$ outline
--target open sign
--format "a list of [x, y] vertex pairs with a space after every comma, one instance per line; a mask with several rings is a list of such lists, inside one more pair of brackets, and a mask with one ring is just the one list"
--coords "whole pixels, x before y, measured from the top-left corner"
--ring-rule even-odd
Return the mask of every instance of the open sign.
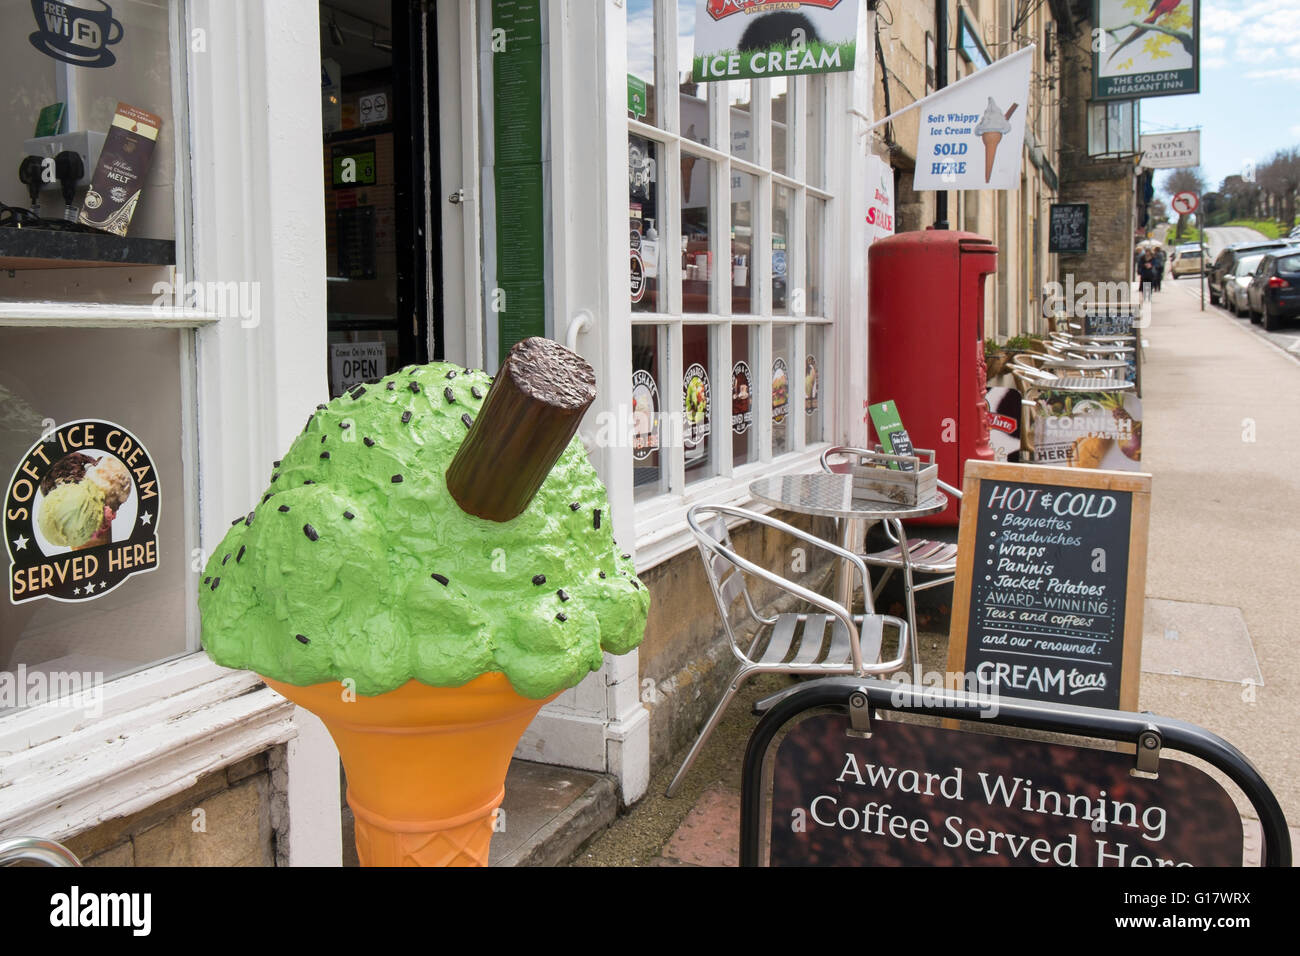
[[331, 370], [331, 395], [338, 396], [355, 384], [377, 380], [386, 373], [386, 345], [382, 342], [330, 344]]

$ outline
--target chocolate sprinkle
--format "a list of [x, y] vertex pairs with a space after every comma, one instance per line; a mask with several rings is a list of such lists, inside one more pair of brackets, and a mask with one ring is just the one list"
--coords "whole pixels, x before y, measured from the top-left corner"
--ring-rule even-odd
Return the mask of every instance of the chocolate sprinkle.
[[247, 516], [244, 523], [246, 527], [250, 526], [253, 522], [255, 516], [255, 512], [250, 511]]
[[444, 394], [445, 398], [448, 403], [455, 403], [455, 396], [452, 388], [449, 386], [444, 389]]
[[359, 386], [355, 391], [351, 393], [354, 401], [359, 399], [363, 395], [365, 394], [366, 390], [363, 386]]
[[625, 560], [630, 560], [632, 556], [628, 553], [622, 553], [621, 558]]
[[535, 585], [541, 585], [546, 583], [546, 578], [544, 574], [536, 574], [532, 579], [532, 583]]
[[437, 573], [431, 574], [431, 578], [444, 586], [448, 586], [449, 580], [445, 575]]
[[236, 555], [236, 562], [239, 563], [244, 555], [246, 551], [246, 546], [241, 545], [240, 549]]
[[569, 506], [571, 510], [575, 512], [580, 509], [581, 506], [579, 502], [575, 501], [571, 502]]
[[403, 424], [409, 423], [413, 413], [409, 410], [407, 410], [402, 413], [401, 420]]
[[327, 405], [325, 404], [319, 404], [316, 406], [317, 410], [322, 410], [322, 411], [327, 409]]
[[295, 635], [297, 641], [305, 645], [310, 644], [310, 641], [306, 636], [301, 634]]
[[314, 480], [306, 479], [305, 479], [303, 483], [305, 487], [305, 485], [311, 485], [315, 484]]
[[412, 381], [409, 383], [409, 387], [412, 393], [418, 394], [420, 391], [420, 387], [418, 382]]
[[562, 588], [557, 590], [557, 595], [562, 602], [566, 602], [571, 598]]
[[636, 579], [631, 579], [631, 583], [632, 583], [635, 589], [640, 590], [641, 587], [639, 583]]
[[290, 511], [290, 505], [282, 505], [278, 507], [278, 511], [282, 513], [286, 513]]
[[568, 620], [567, 616], [562, 612], [560, 612], [555, 615], [555, 620], [561, 622], [565, 622]]
[[205, 577], [203, 582], [205, 585], [209, 584], [211, 580], [211, 576], [207, 576], [209, 577]]
[[228, 553], [223, 557], [222, 564], [223, 566], [227, 563], [230, 557], [230, 553]]
[[303, 529], [304, 533], [309, 540], [314, 541], [318, 540], [318, 533], [311, 524], [304, 524]]
[[329, 451], [325, 451], [320, 454], [320, 458], [323, 460], [327, 460], [331, 457]]
[[601, 569], [598, 573], [600, 578], [602, 579], [606, 579], [606, 573], [602, 570]]
[[328, 436], [324, 433], [321, 438], [321, 442], [323, 445], [326, 441]]
[[389, 381], [387, 384], [386, 389], [390, 391], [395, 390], [395, 382]]
[[232, 527], [239, 524], [244, 518], [243, 516], [239, 516], [231, 522]]
[[391, 477], [391, 482], [395, 484], [403, 482], [403, 476], [400, 474], [396, 474]]
[[351, 424], [349, 420], [344, 420], [339, 423], [341, 429], [345, 430], [350, 428]]
[[271, 479], [271, 482], [275, 482], [278, 478], [279, 477], [279, 473], [277, 472], [272, 475]]
[[355, 515], [350, 511], [345, 511], [343, 515], [344, 519], [350, 520], [354, 519]]
[[462, 422], [467, 429], [472, 427], [474, 419], [467, 413], [463, 413], [461, 417]]
[[593, 509], [593, 526], [595, 529], [599, 529], [601, 525], [601, 509]]
[[363, 438], [363, 443], [368, 447], [373, 447], [375, 443], [373, 439], [368, 436]]
[[457, 376], [457, 372], [454, 370], [450, 370], [446, 373], [445, 378], [449, 380], [454, 378]]
[[268, 492], [261, 498], [261, 503], [265, 503], [269, 498], [273, 496], [272, 493]]
[[476, 386], [471, 386], [471, 393], [475, 399], [482, 399], [483, 395], [480, 389]]
[[210, 587], [210, 590], [215, 591], [219, 585], [221, 578], [219, 576], [214, 578]]
[[273, 468], [278, 468], [281, 466], [282, 462], [281, 460], [275, 460], [273, 463]]

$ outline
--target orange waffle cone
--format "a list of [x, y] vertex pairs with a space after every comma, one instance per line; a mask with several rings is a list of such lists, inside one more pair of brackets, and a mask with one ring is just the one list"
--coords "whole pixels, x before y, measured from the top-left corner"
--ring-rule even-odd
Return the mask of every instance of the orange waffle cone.
[[517, 694], [503, 674], [491, 672], [457, 688], [434, 688], [413, 680], [392, 691], [372, 697], [348, 695], [341, 683], [331, 682], [301, 687], [263, 678], [276, 692], [321, 717], [338, 747], [348, 780], [347, 799], [355, 814], [357, 847], [361, 866], [487, 866], [496, 809], [504, 798], [504, 781], [511, 757], [523, 732], [549, 698], [537, 701]]

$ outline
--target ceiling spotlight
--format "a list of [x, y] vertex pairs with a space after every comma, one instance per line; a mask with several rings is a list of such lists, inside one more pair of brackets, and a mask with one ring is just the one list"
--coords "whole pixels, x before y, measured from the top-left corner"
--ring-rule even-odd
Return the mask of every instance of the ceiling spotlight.
[[337, 23], [336, 15], [332, 15], [328, 29], [331, 42], [334, 46], [339, 47], [344, 46], [344, 39], [343, 34]]
[[383, 52], [392, 52], [392, 46], [391, 42], [377, 40], [375, 28], [372, 27], [372, 47]]

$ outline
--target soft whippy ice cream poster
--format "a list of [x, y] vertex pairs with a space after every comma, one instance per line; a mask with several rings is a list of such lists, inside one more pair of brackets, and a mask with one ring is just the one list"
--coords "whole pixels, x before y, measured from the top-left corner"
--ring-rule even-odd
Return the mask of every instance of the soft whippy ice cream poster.
[[160, 510], [160, 485], [152, 460], [142, 442], [125, 427], [108, 421], [80, 420], [64, 424], [43, 435], [18, 462], [7, 487], [3, 525], [10, 562], [9, 581], [10, 600], [16, 604], [44, 597], [67, 602], [97, 599], [111, 591], [133, 574], [155, 570], [158, 565], [157, 527]]
[[914, 189], [925, 190], [1015, 189], [1019, 186], [1030, 79], [1034, 47], [1030, 46], [985, 68], [932, 95], [919, 105], [920, 116]]

